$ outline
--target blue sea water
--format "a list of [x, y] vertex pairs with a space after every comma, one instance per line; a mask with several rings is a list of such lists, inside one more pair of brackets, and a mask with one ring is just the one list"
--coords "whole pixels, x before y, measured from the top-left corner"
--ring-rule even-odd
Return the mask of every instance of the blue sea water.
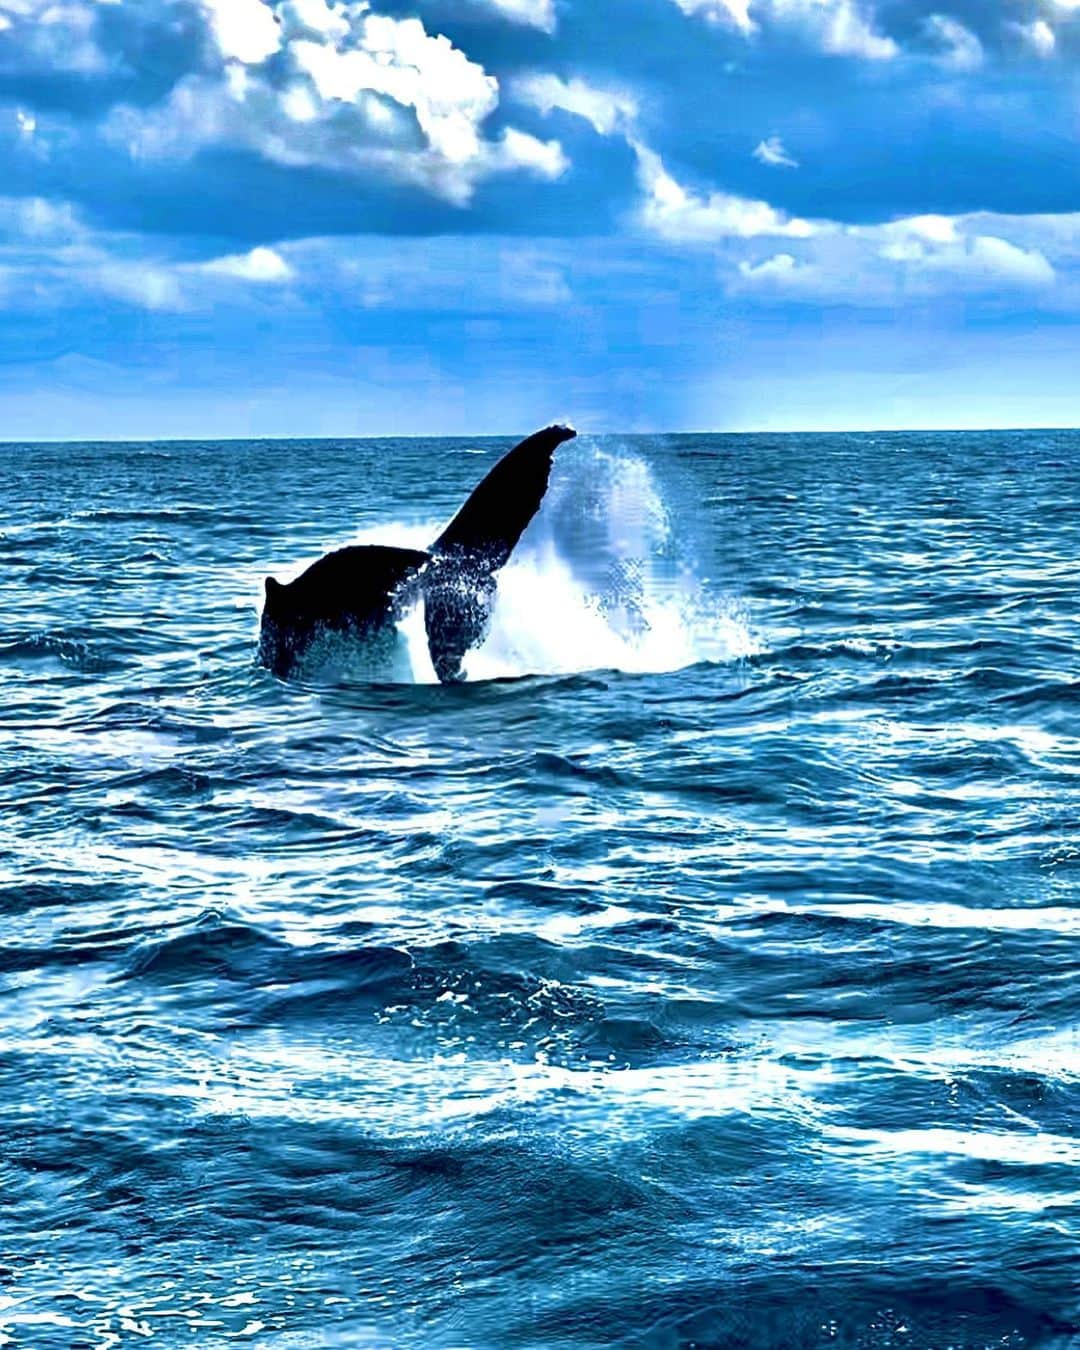
[[492, 634], [459, 687], [433, 685], [416, 614], [406, 618], [392, 669], [370, 671], [348, 650], [289, 685], [254, 665], [262, 576], [288, 577], [326, 549], [358, 539], [426, 543], [509, 441], [19, 445], [0, 447], [0, 1344], [66, 1350], [117, 1347], [993, 1347], [1080, 1346], [1080, 433], [584, 438], [561, 449], [547, 501], [504, 577]]

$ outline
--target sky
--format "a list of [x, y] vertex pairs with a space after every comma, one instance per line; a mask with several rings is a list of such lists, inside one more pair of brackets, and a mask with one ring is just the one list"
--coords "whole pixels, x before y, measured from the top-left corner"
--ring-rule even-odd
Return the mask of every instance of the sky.
[[233, 0], [0, 0], [0, 439], [514, 434], [564, 419], [590, 432], [1080, 425], [1080, 0]]

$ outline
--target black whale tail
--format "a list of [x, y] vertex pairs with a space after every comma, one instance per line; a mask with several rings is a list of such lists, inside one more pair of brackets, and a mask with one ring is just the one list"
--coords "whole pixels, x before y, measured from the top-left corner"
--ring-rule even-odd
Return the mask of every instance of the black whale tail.
[[460, 681], [463, 655], [484, 639], [496, 590], [495, 573], [504, 566], [540, 505], [547, 488], [554, 449], [577, 434], [570, 427], [552, 426], [526, 439], [504, 456], [480, 483], [429, 551], [354, 545], [326, 555], [287, 585], [268, 577], [261, 622], [259, 662], [282, 677], [292, 673], [323, 634], [337, 634], [365, 639], [389, 638], [404, 609], [422, 592], [425, 608], [425, 623], [432, 663], [441, 682]]
[[433, 556], [467, 555], [492, 573], [504, 566], [525, 529], [537, 512], [547, 489], [554, 452], [559, 445], [576, 436], [576, 431], [568, 426], [553, 425], [527, 438], [501, 458], [475, 489], [447, 527], [431, 547]]
[[467, 650], [481, 642], [487, 630], [496, 589], [494, 574], [506, 564], [524, 531], [537, 512], [547, 489], [555, 449], [577, 433], [570, 427], [555, 424], [527, 438], [505, 455], [487, 474], [430, 549], [432, 558], [421, 577], [425, 606], [425, 624], [432, 663], [440, 682], [456, 682], [462, 678], [461, 664]]

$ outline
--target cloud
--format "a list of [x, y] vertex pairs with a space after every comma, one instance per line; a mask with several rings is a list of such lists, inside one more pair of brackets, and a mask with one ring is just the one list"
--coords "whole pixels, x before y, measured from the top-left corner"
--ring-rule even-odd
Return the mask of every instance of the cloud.
[[[624, 220], [635, 182], [633, 159], [615, 139], [636, 132], [673, 164], [691, 163], [700, 179], [751, 199], [761, 196], [793, 217], [882, 218], [900, 210], [1071, 210], [1080, 200], [1080, 176], [1060, 169], [1069, 149], [1045, 127], [1067, 125], [1074, 108], [1072, 48], [1079, 35], [1051, 0], [1015, 0], [990, 6], [959, 0], [745, 0], [639, 0], [617, 31], [605, 32], [601, 12], [580, 0], [565, 0], [566, 21], [552, 39], [508, 23], [479, 26], [480, 0], [182, 0], [0, 0], [13, 17], [0, 45], [7, 54], [7, 113], [0, 115], [0, 155], [30, 193], [41, 185], [87, 204], [98, 219], [161, 233], [229, 232], [237, 248], [315, 233], [465, 229], [578, 234]], [[64, 61], [61, 26], [44, 20], [59, 5], [76, 6], [99, 70], [79, 78], [24, 58], [30, 37]], [[1040, 63], [1041, 86], [1025, 75], [1022, 62], [1034, 62], [1040, 23], [1056, 37], [1062, 60]], [[981, 50], [986, 79], [944, 82], [940, 68], [970, 67]], [[697, 129], [720, 98], [725, 134], [703, 138]], [[821, 61], [826, 52], [860, 52], [884, 68], [868, 73], [863, 60]], [[573, 116], [614, 142], [605, 146], [573, 130]], [[579, 159], [565, 189], [549, 190], [567, 171], [571, 138]], [[948, 117], [951, 164], [944, 168], [943, 115]], [[774, 168], [775, 187], [761, 188], [762, 164]], [[809, 161], [813, 170], [797, 174], [781, 159]]]
[[753, 153], [754, 157], [762, 163], [774, 167], [798, 168], [800, 164], [786, 151], [779, 136], [773, 136], [759, 142]]
[[[905, 218], [877, 226], [837, 227], [807, 240], [798, 256], [791, 250], [756, 260], [748, 257], [735, 262], [730, 285], [736, 291], [750, 291], [776, 299], [788, 298], [819, 303], [839, 303], [859, 307], [902, 307], [920, 299], [953, 295], [975, 295], [991, 300], [1021, 292], [1033, 298], [1040, 295], [1051, 297], [1058, 275], [1043, 249], [1031, 243], [1025, 246], [1002, 236], [1023, 229], [1023, 221], [973, 215], [960, 217], [926, 216]], [[1047, 231], [1045, 247], [1053, 241]]]
[[[1057, 14], [1077, 12], [1080, 0], [1024, 0], [1024, 8], [1042, 8], [1047, 12], [1024, 22], [1004, 19], [1005, 4], [974, 8], [960, 0], [908, 0], [904, 3], [886, 3], [882, 0], [672, 0], [685, 15], [734, 30], [764, 47], [773, 36], [795, 36], [824, 53], [870, 61], [889, 61], [902, 54], [902, 41], [913, 55], [930, 48], [944, 64], [962, 72], [976, 69], [985, 59], [984, 43], [965, 20], [973, 17], [982, 36], [999, 48], [1007, 47], [1007, 31], [1019, 32], [1029, 50], [1043, 57], [1055, 48], [1056, 36], [1049, 20]], [[893, 34], [881, 30], [881, 18], [896, 26]]]
[[212, 30], [221, 54], [227, 59], [234, 59], [246, 64], [258, 64], [266, 60], [280, 49], [282, 40], [280, 28], [273, 9], [261, 0], [202, 0], [203, 7], [208, 12]]
[[975, 234], [964, 238], [946, 247], [923, 250], [920, 255], [904, 260], [918, 270], [945, 273], [979, 286], [996, 289], [1003, 284], [1024, 287], [1042, 287], [1054, 282], [1054, 269], [1043, 254], [1036, 249], [1026, 250], [1004, 239], [995, 236]]
[[637, 160], [639, 182], [644, 195], [639, 217], [647, 230], [669, 241], [702, 244], [730, 238], [748, 239], [763, 236], [809, 238], [823, 228], [821, 224], [788, 216], [765, 202], [723, 192], [713, 192], [706, 196], [697, 195], [680, 185], [666, 170], [660, 156], [640, 142], [631, 141]]
[[572, 79], [568, 82], [552, 74], [534, 73], [521, 76], [514, 82], [513, 93], [516, 98], [546, 115], [556, 109], [570, 113], [589, 122], [598, 133], [605, 136], [630, 127], [636, 118], [638, 110], [636, 100], [629, 94], [598, 89], [579, 79]]
[[711, 22], [728, 22], [744, 33], [750, 33], [755, 30], [755, 25], [749, 14], [751, 0], [674, 0], [683, 13], [692, 16], [699, 15]]
[[926, 21], [927, 33], [939, 54], [938, 59], [945, 65], [958, 71], [969, 71], [978, 68], [983, 62], [984, 54], [982, 46], [978, 39], [968, 28], [949, 16], [934, 13]]
[[307, 324], [328, 310], [381, 312], [391, 324], [394, 314], [432, 312], [479, 316], [563, 309], [574, 302], [566, 265], [575, 260], [578, 244], [462, 235], [433, 238], [331, 237], [292, 241], [286, 246], [260, 245], [248, 251], [191, 260], [189, 240], [175, 257], [175, 244], [165, 239], [149, 243], [136, 233], [96, 231], [68, 203], [0, 196], [0, 271], [3, 299], [0, 315], [18, 310], [57, 331], [57, 314], [145, 311], [160, 315], [230, 314], [234, 319], [257, 312], [278, 317], [287, 310], [290, 323]]
[[753, 285], [769, 285], [775, 283], [781, 291], [790, 291], [819, 285], [820, 277], [819, 269], [812, 265], [798, 262], [790, 253], [780, 253], [755, 264], [747, 260], [741, 260], [738, 265], [739, 275]]
[[1024, 248], [996, 235], [985, 233], [986, 221], [979, 216], [953, 218], [929, 216], [904, 219], [875, 227], [854, 228], [848, 231], [850, 236], [865, 241], [874, 248], [881, 259], [897, 265], [911, 275], [940, 275], [977, 288], [996, 289], [1002, 287], [1041, 288], [1054, 282], [1055, 271], [1043, 252], [1036, 248]]
[[228, 255], [211, 261], [202, 265], [202, 271], [208, 274], [227, 277], [259, 284], [287, 282], [294, 277], [294, 270], [278, 251], [265, 246], [260, 246], [243, 255]]
[[177, 311], [186, 307], [178, 276], [169, 268], [141, 262], [116, 262], [108, 261], [82, 276], [84, 282], [114, 298], [151, 311]]
[[895, 41], [876, 32], [864, 17], [854, 0], [771, 0], [776, 20], [799, 25], [815, 38], [824, 52], [835, 55], [845, 55], [872, 61], [892, 60], [900, 51]]
[[261, 245], [246, 253], [216, 257], [204, 262], [170, 258], [168, 244], [149, 247], [141, 237], [131, 233], [94, 231], [70, 203], [37, 197], [17, 198], [0, 196], [0, 265], [9, 279], [7, 294], [35, 312], [69, 308], [89, 298], [98, 307], [103, 295], [127, 307], [165, 313], [213, 309], [227, 292], [222, 283], [233, 283], [233, 289], [286, 283], [295, 279], [295, 270], [277, 249]]
[[1029, 23], [1016, 23], [1012, 26], [1025, 46], [1037, 55], [1044, 58], [1052, 56], [1056, 48], [1056, 35], [1050, 24], [1044, 19], [1038, 19]]
[[856, 0], [673, 0], [686, 15], [699, 16], [713, 22], [727, 22], [748, 37], [765, 27], [790, 27], [804, 36], [827, 54], [851, 56], [873, 61], [893, 59], [900, 50], [893, 39], [877, 33], [865, 17]]
[[96, 39], [96, 28], [101, 6], [94, 0], [0, 0], [0, 70], [13, 70], [21, 74], [45, 70], [58, 70], [80, 75], [99, 74], [107, 69], [108, 62]]
[[551, 34], [556, 28], [556, 20], [554, 0], [481, 0], [482, 4], [500, 17], [522, 25], [534, 27]]
[[53, 201], [39, 196], [17, 198], [19, 197], [0, 197], [0, 240], [10, 239], [43, 243], [55, 247], [82, 237], [86, 229], [70, 203]]
[[507, 126], [495, 140], [485, 137], [483, 125], [499, 104], [499, 82], [443, 36], [429, 34], [418, 18], [398, 19], [371, 12], [364, 0], [333, 9], [323, 0], [280, 0], [273, 8], [262, 0], [205, 0], [221, 65], [215, 74], [190, 74], [178, 82], [165, 102], [147, 109], [130, 105], [113, 111], [107, 134], [138, 159], [183, 159], [210, 145], [248, 148], [271, 162], [298, 167], [311, 166], [413, 184], [458, 205], [467, 205], [479, 181], [496, 174], [521, 170], [546, 179], [558, 178], [568, 166], [560, 146]]
[[889, 244], [900, 246], [911, 245], [920, 249], [925, 245], [947, 245], [955, 242], [959, 236], [959, 223], [956, 217], [929, 214], [904, 218], [878, 226], [866, 227], [853, 227], [848, 231], [852, 236], [874, 240], [883, 239]]

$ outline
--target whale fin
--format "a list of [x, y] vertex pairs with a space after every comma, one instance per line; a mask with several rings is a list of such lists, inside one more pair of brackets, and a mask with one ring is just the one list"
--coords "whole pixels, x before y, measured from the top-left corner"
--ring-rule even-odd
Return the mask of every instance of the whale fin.
[[508, 452], [482, 480], [431, 548], [433, 555], [465, 555], [491, 573], [504, 566], [525, 529], [538, 510], [548, 485], [553, 453], [558, 446], [576, 435], [575, 429], [555, 424], [532, 435]]
[[577, 433], [570, 427], [554, 425], [532, 435], [508, 452], [482, 480], [431, 549], [432, 559], [421, 579], [424, 597], [426, 634], [433, 666], [440, 682], [453, 683], [462, 679], [462, 662], [467, 650], [482, 643], [488, 627], [496, 589], [494, 574], [505, 565], [521, 536], [539, 508], [547, 489], [554, 450]]
[[369, 637], [390, 626], [413, 594], [417, 576], [431, 556], [423, 551], [377, 546], [349, 546], [322, 557], [291, 583], [284, 584], [267, 577], [259, 647], [259, 662], [279, 675], [287, 674], [316, 638], [327, 632]]

